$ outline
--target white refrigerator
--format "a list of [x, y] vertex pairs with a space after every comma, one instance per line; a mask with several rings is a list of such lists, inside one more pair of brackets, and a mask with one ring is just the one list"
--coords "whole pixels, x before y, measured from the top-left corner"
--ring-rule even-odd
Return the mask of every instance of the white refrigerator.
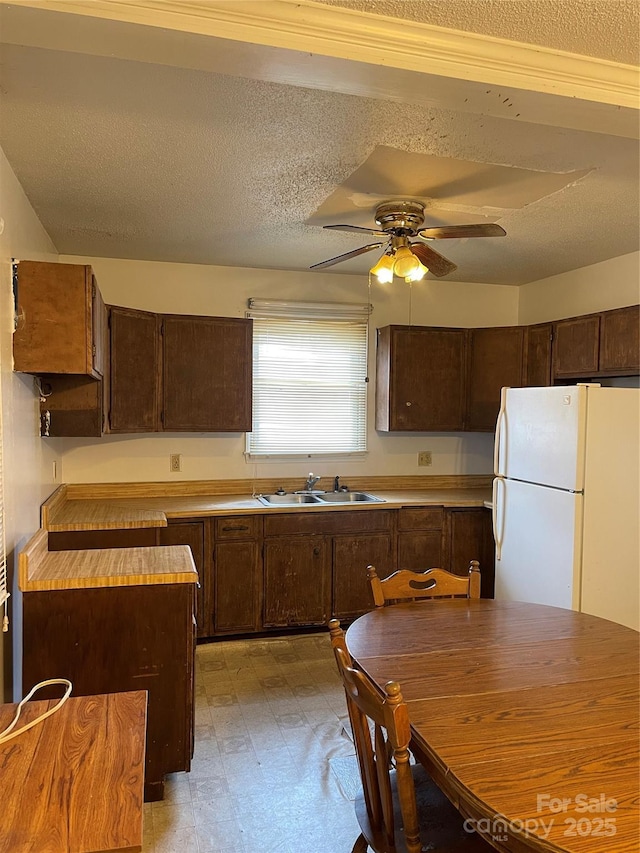
[[586, 385], [503, 389], [500, 413], [497, 421], [494, 460], [493, 518], [496, 547], [496, 599], [526, 601], [582, 611], [640, 630], [640, 389], [601, 387], [595, 384]]

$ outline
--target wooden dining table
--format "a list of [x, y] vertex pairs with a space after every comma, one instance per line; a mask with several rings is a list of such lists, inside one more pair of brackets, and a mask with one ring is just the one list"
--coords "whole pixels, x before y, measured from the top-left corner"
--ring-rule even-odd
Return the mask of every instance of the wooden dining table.
[[640, 850], [639, 731], [640, 636], [637, 631], [603, 619], [554, 607], [515, 602], [456, 599], [405, 603], [379, 608], [357, 619], [346, 632], [347, 647], [355, 662], [380, 690], [390, 680], [399, 682], [411, 719], [413, 752], [465, 818], [465, 827], [479, 832], [497, 851], [564, 851], [574, 853], [636, 853]]

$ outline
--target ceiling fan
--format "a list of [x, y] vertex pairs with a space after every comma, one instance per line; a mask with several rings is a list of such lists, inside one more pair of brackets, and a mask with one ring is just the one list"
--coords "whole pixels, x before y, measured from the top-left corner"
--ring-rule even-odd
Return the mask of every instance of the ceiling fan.
[[460, 225], [447, 225], [422, 228], [424, 221], [424, 205], [417, 201], [389, 201], [379, 205], [375, 212], [375, 221], [380, 229], [369, 229], [348, 224], [326, 225], [324, 229], [367, 234], [383, 238], [380, 242], [372, 243], [313, 265], [309, 269], [323, 269], [386, 245], [385, 253], [371, 271], [383, 281], [391, 281], [394, 273], [410, 281], [419, 280], [428, 270], [439, 278], [456, 270], [457, 266], [425, 243], [411, 241], [416, 237], [422, 240], [506, 236], [505, 230], [495, 223]]

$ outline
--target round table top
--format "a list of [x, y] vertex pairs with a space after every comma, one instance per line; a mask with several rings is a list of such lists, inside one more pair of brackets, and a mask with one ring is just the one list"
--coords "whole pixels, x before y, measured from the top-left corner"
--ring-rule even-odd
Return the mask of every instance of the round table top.
[[414, 752], [464, 815], [497, 849], [617, 853], [636, 853], [640, 849], [639, 772], [638, 731], [639, 727], [640, 635], [634, 630], [597, 617], [553, 607], [516, 602], [459, 599], [422, 601], [378, 608], [357, 619], [347, 631], [346, 642], [352, 657], [378, 686], [398, 680], [411, 718]]

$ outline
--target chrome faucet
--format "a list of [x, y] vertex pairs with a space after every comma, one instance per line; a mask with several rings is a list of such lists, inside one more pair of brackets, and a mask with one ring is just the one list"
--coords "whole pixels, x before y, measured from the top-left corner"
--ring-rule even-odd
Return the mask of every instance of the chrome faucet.
[[318, 483], [321, 478], [320, 476], [314, 476], [313, 472], [310, 472], [306, 481], [305, 486], [305, 491], [309, 492], [313, 490], [316, 483]]

